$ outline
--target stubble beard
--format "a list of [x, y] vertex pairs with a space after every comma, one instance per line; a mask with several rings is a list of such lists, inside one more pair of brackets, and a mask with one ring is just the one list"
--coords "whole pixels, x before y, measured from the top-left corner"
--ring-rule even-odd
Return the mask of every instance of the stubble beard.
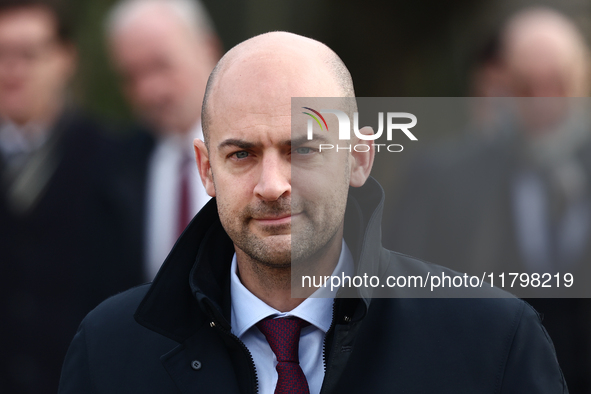
[[[223, 225], [233, 220], [235, 225], [224, 225], [226, 231], [237, 248], [241, 250], [252, 262], [253, 269], [262, 272], [270, 269], [278, 273], [282, 272], [289, 275], [292, 267], [300, 271], [307, 270], [309, 265], [313, 265], [316, 258], [323, 254], [323, 249], [328, 246], [338, 232], [342, 224], [342, 219], [338, 220], [338, 215], [326, 215], [325, 220], [321, 222], [309, 216], [317, 215], [318, 207], [312, 202], [293, 204], [290, 197], [271, 202], [260, 201], [256, 206], [249, 206], [237, 217], [230, 214], [222, 214], [225, 210], [223, 204], [220, 207], [220, 216]], [[263, 237], [253, 232], [250, 226], [253, 217], [283, 216], [291, 214], [292, 210], [299, 214], [296, 224], [292, 223], [267, 228], [261, 227], [268, 235]], [[341, 201], [333, 201], [337, 205], [342, 206], [341, 211], [346, 203], [346, 195]]]
[[[243, 210], [238, 217], [222, 213], [227, 211], [221, 203], [219, 211], [222, 224], [230, 223], [234, 220], [234, 225], [223, 225], [235, 245], [251, 259], [257, 265], [278, 270], [289, 270], [293, 266], [304, 265], [306, 261], [332, 239], [338, 231], [340, 222], [331, 223], [323, 228], [316, 228], [315, 221], [309, 216], [316, 212], [311, 202], [292, 204], [291, 198], [287, 197], [271, 202], [260, 201], [256, 206], [250, 206]], [[291, 214], [292, 210], [301, 216], [294, 227], [292, 223], [266, 228], [262, 226], [262, 230], [269, 233], [265, 237], [255, 234], [250, 227], [252, 217], [286, 216]]]
[[291, 224], [263, 227], [263, 231], [269, 234], [264, 238], [254, 233], [250, 227], [253, 217], [262, 217], [283, 216], [291, 214], [291, 207], [290, 198], [282, 198], [272, 202], [260, 201], [254, 206], [249, 206], [237, 215], [233, 215], [226, 210], [223, 203], [219, 206], [220, 218], [223, 225], [236, 247], [246, 254], [253, 262], [270, 268], [285, 269], [291, 267]]

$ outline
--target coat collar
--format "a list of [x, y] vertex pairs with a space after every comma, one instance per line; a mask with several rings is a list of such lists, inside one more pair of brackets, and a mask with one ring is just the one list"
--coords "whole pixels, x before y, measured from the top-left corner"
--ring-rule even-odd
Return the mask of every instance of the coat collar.
[[[194, 218], [178, 240], [165, 261], [137, 310], [135, 316], [136, 321], [145, 327], [180, 343], [187, 339], [203, 325], [214, 319], [230, 328], [230, 267], [234, 249], [233, 243], [222, 227], [218, 214], [216, 201], [213, 197]], [[345, 217], [345, 239], [352, 253], [358, 274], [377, 275], [385, 270], [383, 251], [381, 244], [381, 221], [384, 199], [384, 192], [378, 182], [370, 177], [364, 186], [357, 188], [350, 188]], [[362, 289], [360, 293], [347, 293], [345, 297], [362, 297], [365, 307], [358, 315], [362, 318], [368, 306], [371, 295]]]

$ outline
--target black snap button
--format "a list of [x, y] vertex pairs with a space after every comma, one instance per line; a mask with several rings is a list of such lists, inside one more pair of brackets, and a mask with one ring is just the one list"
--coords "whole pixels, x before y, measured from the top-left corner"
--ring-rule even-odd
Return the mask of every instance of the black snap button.
[[191, 367], [193, 370], [197, 370], [201, 369], [202, 365], [202, 363], [201, 362], [197, 360], [193, 360], [191, 363]]

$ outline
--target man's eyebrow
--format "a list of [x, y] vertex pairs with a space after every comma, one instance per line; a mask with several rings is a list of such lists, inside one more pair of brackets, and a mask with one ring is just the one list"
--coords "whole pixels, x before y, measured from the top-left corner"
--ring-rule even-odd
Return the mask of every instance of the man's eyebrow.
[[258, 147], [262, 146], [261, 145], [260, 143], [254, 143], [239, 139], [235, 139], [231, 138], [223, 141], [218, 145], [218, 149], [222, 149], [228, 147], [237, 147], [241, 149], [252, 149]]
[[330, 142], [325, 136], [317, 134], [314, 134], [312, 140], [308, 140], [307, 136], [302, 136], [291, 140], [291, 145], [296, 146], [302, 145], [309, 142], [321, 143], [325, 144]]
[[[222, 149], [228, 147], [235, 147], [246, 150], [263, 146], [261, 143], [255, 143], [239, 139], [230, 138], [223, 141], [218, 145], [218, 149]], [[322, 143], [328, 143], [329, 141], [327, 138], [321, 135], [314, 135], [312, 140], [308, 140], [307, 136], [303, 136], [293, 139], [281, 141], [279, 145], [288, 146], [299, 146], [309, 142]]]

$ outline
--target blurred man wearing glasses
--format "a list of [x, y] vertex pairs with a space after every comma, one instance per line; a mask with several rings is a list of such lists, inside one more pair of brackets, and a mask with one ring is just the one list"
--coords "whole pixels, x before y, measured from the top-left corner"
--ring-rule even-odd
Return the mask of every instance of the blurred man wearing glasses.
[[0, 289], [0, 393], [50, 393], [56, 391], [62, 360], [80, 318], [103, 299], [137, 281], [123, 265], [115, 266], [107, 256], [115, 247], [115, 242], [105, 238], [111, 219], [106, 201], [100, 200], [112, 144], [101, 134], [101, 126], [83, 114], [67, 97], [67, 86], [76, 68], [76, 52], [61, 13], [50, 5], [37, 1], [14, 0], [0, 2], [0, 270], [1, 284]]

